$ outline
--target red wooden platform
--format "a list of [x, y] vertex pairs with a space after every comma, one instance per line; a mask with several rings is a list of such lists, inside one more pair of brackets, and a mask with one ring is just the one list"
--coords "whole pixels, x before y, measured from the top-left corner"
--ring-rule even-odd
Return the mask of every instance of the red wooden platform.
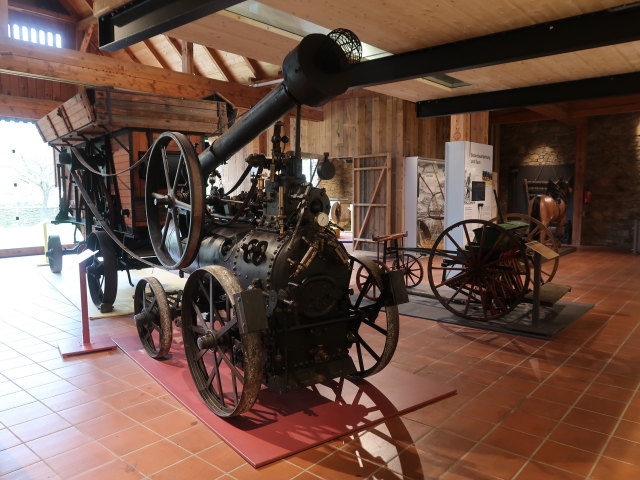
[[357, 383], [340, 379], [281, 395], [263, 388], [252, 411], [231, 419], [220, 419], [206, 407], [196, 390], [181, 346], [173, 345], [170, 359], [162, 361], [153, 360], [145, 352], [136, 335], [112, 338], [124, 351], [221, 438], [252, 465], [258, 467], [383, 421], [390, 418], [438, 401], [456, 394], [455, 389], [393, 367], [387, 367], [381, 372]]

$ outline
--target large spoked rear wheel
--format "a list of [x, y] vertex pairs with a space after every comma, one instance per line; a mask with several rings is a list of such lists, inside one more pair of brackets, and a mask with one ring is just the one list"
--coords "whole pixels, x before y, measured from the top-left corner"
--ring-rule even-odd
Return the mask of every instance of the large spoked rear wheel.
[[163, 265], [171, 269], [180, 269], [192, 263], [198, 251], [204, 212], [204, 185], [197, 156], [194, 147], [185, 135], [175, 132], [164, 132], [155, 142], [151, 148], [146, 177], [146, 194], [145, 203], [150, 239], [156, 255]]
[[102, 231], [95, 231], [90, 234], [87, 240], [87, 249], [98, 252], [93, 257], [92, 263], [87, 266], [87, 282], [91, 298], [94, 304], [99, 308], [102, 313], [106, 313], [112, 311], [114, 302], [117, 294], [118, 278], [118, 268], [115, 248], [113, 242], [107, 233]]
[[182, 332], [186, 357], [192, 377], [200, 394], [207, 405], [213, 412], [222, 417], [228, 417], [240, 414], [250, 409], [254, 404], [262, 384], [264, 363], [261, 332], [240, 333], [234, 295], [242, 291], [238, 281], [230, 271], [221, 266], [210, 266], [196, 270], [191, 274], [185, 286], [183, 296], [182, 319]]
[[530, 266], [523, 241], [496, 224], [482, 220], [466, 220], [454, 224], [444, 230], [436, 240], [428, 261], [428, 280], [434, 294], [443, 306], [456, 315], [470, 320], [487, 321], [502, 317], [514, 309], [522, 300], [528, 290], [530, 279]]
[[378, 293], [374, 302], [367, 302], [363, 307], [362, 302], [372, 291], [383, 292], [383, 283], [382, 270], [376, 262], [364, 256], [353, 255], [351, 259], [352, 270], [355, 268], [362, 269], [364, 279], [360, 291], [352, 303], [352, 308], [357, 319], [353, 323], [348, 334], [355, 348], [351, 348], [352, 355], [356, 368], [356, 372], [347, 378], [356, 379], [363, 378], [381, 371], [390, 361], [395, 351], [399, 335], [399, 317], [397, 305], [383, 306], [383, 296]]
[[164, 358], [169, 353], [172, 341], [172, 331], [173, 327], [171, 311], [164, 288], [160, 282], [154, 277], [147, 277], [140, 280], [136, 285], [134, 297], [134, 319], [141, 342], [149, 356], [156, 359]]

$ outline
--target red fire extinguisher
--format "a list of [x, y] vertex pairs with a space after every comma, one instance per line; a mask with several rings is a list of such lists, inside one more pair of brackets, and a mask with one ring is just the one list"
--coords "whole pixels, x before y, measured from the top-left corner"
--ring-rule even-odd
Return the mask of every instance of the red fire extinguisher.
[[587, 211], [588, 211], [592, 201], [592, 193], [589, 187], [587, 186], [584, 191], [583, 196], [583, 204], [584, 206], [583, 211], [583, 215], [586, 215]]

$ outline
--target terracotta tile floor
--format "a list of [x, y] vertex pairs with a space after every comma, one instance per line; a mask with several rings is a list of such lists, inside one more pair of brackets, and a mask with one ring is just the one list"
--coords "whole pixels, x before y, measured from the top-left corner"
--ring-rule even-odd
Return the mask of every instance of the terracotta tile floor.
[[[48, 268], [36, 266], [40, 258], [0, 259], [0, 479], [210, 479], [295, 478], [299, 480], [368, 478], [519, 479], [640, 479], [640, 256], [597, 248], [584, 248], [562, 259], [557, 281], [574, 286], [567, 299], [597, 305], [551, 342], [451, 326], [408, 317], [402, 318], [400, 344], [394, 360], [397, 367], [456, 386], [459, 395], [255, 471], [121, 352], [92, 354], [62, 361], [56, 349], [57, 340], [78, 336], [80, 312], [47, 282]], [[132, 331], [131, 320], [113, 318], [92, 321], [92, 332], [117, 334]]]

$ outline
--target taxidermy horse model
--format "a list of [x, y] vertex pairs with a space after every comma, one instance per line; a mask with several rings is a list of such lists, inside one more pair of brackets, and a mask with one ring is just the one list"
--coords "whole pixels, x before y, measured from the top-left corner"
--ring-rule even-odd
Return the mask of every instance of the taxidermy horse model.
[[[555, 236], [559, 239], [563, 236], [566, 219], [567, 196], [571, 189], [569, 183], [562, 178], [556, 181], [548, 181], [546, 195], [537, 195], [532, 198], [529, 203], [529, 216], [540, 221], [547, 227], [554, 221], [556, 224]], [[545, 243], [545, 238], [539, 238], [540, 243]]]

